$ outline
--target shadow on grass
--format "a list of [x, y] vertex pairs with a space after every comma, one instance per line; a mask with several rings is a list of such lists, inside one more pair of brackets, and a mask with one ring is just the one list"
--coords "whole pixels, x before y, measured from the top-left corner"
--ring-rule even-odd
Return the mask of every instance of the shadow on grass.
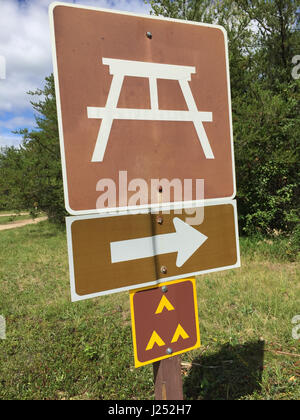
[[226, 344], [222, 346], [219, 352], [212, 355], [203, 355], [195, 359], [192, 364], [192, 367], [184, 381], [184, 394], [186, 399], [217, 400], [235, 400], [245, 396], [250, 395], [255, 391], [259, 392], [261, 389], [261, 382], [263, 369], [264, 353], [264, 341], [247, 342], [243, 345], [234, 345]]

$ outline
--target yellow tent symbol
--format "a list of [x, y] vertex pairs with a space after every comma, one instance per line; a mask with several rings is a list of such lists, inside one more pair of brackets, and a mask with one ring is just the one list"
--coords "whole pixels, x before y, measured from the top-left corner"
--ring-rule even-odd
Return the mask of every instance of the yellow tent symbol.
[[189, 338], [189, 336], [180, 324], [179, 323], [175, 332], [171, 341], [171, 343], [177, 342], [180, 336], [181, 337], [184, 339]]
[[146, 348], [146, 350], [151, 350], [153, 347], [155, 343], [159, 346], [161, 346], [165, 345], [164, 341], [161, 338], [156, 332], [155, 329], [152, 334], [150, 339]]
[[158, 314], [162, 312], [165, 307], [168, 311], [174, 310], [175, 309], [168, 299], [167, 299], [165, 295], [163, 295], [158, 306], [156, 311], [155, 314]]

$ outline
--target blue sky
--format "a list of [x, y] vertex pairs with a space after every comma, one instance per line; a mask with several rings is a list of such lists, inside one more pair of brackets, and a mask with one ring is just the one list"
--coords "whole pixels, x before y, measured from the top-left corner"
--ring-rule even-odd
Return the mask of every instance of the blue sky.
[[[31, 97], [25, 93], [43, 87], [44, 78], [52, 72], [52, 64], [48, 18], [48, 7], [52, 0], [0, 0], [0, 129], [0, 146], [20, 145], [21, 137], [11, 132], [23, 128], [33, 129], [35, 123], [34, 117], [30, 101]], [[144, 14], [148, 14], [150, 7], [140, 0], [65, 0], [64, 3], [74, 3], [89, 6], [127, 11]], [[1, 66], [2, 61], [5, 61], [5, 74], [3, 79], [3, 66]]]

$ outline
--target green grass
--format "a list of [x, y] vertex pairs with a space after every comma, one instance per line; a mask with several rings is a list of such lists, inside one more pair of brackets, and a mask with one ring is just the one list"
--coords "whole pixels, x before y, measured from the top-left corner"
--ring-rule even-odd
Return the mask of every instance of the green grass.
[[[65, 234], [47, 221], [17, 229], [0, 232], [0, 313], [6, 317], [6, 340], [0, 340], [0, 399], [154, 399], [152, 365], [134, 369], [128, 293], [120, 293], [71, 304], [70, 298], [66, 241]], [[290, 262], [284, 242], [251, 240], [241, 238], [242, 268], [198, 277], [197, 286], [202, 347], [182, 355], [184, 392], [185, 399], [299, 399], [300, 358], [284, 355], [279, 352], [300, 354], [299, 343], [293, 339], [291, 319], [299, 313], [299, 262]]]

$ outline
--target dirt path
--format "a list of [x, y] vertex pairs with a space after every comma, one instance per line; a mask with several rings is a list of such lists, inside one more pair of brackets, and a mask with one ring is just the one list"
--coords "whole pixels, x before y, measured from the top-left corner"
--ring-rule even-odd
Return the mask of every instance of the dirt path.
[[18, 216], [29, 215], [29, 213], [27, 212], [24, 212], [20, 213], [14, 213], [0, 214], [0, 217], [5, 217], [14, 216]]
[[0, 225], [0, 231], [10, 229], [21, 227], [30, 224], [35, 224], [41, 221], [47, 220], [47, 217], [41, 217], [34, 219], [24, 220], [4, 225]]

